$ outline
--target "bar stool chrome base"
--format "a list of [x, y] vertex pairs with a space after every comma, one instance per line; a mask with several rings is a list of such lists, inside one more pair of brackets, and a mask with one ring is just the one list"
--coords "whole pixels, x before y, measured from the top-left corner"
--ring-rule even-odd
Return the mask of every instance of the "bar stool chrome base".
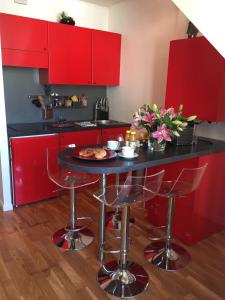
[[165, 246], [165, 242], [161, 241], [159, 241], [155, 242], [157, 241], [153, 242], [147, 245], [144, 250], [144, 255], [147, 261], [150, 262], [152, 261], [152, 257], [163, 250], [164, 250]]
[[66, 250], [80, 250], [88, 246], [93, 241], [94, 237], [93, 233], [90, 229], [86, 228], [83, 228], [79, 226], [76, 226], [74, 230], [66, 228], [62, 228], [53, 234], [52, 239], [54, 243], [57, 247], [62, 248]]
[[[121, 228], [121, 212], [112, 211], [108, 211], [107, 213], [106, 211], [105, 223], [105, 227], [109, 229], [118, 230], [122, 229]], [[129, 226], [130, 226], [135, 223], [135, 218], [131, 216], [129, 216]]]
[[[181, 269], [182, 269], [189, 263], [191, 258], [189, 254], [184, 248], [173, 243], [172, 243], [170, 248], [166, 250], [163, 246], [165, 246], [166, 245], [162, 242], [155, 242], [145, 248], [145, 256], [148, 261], [152, 261], [150, 262], [157, 267], [167, 271], [175, 271]], [[155, 254], [156, 255], [152, 256], [152, 252], [150, 252], [154, 250]]]
[[144, 269], [139, 265], [133, 262], [128, 261], [125, 269], [121, 271], [118, 261], [114, 260], [102, 266], [97, 275], [97, 280], [101, 288], [106, 292], [116, 297], [125, 298], [131, 298], [143, 292], [147, 288], [148, 284], [148, 275]]

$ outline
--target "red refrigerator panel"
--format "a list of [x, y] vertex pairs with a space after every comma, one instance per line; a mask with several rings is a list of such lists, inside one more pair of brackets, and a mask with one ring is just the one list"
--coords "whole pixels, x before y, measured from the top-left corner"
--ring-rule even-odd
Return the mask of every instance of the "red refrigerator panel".
[[167, 107], [174, 106], [176, 109], [181, 102], [184, 106], [184, 116], [197, 115], [199, 120], [220, 121], [225, 121], [225, 108], [224, 104], [225, 94], [225, 60], [207, 40], [203, 37], [199, 37], [197, 38], [171, 41], [170, 48], [168, 70], [165, 106]]

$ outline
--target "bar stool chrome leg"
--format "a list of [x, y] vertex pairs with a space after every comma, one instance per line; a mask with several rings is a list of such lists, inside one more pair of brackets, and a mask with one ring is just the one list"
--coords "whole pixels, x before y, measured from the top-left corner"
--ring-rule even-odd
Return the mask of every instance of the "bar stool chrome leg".
[[129, 218], [129, 206], [122, 207], [121, 242], [120, 257], [119, 262], [115, 261], [112, 261], [102, 266], [98, 273], [97, 278], [101, 288], [106, 292], [117, 297], [124, 298], [130, 298], [135, 296], [139, 294], [145, 290], [148, 285], [148, 275], [144, 269], [139, 265], [133, 262], [127, 260], [128, 250], [129, 244], [128, 246]]
[[[155, 242], [151, 244], [148, 250], [155, 250], [156, 254], [153, 256], [151, 261], [153, 265], [164, 270], [169, 271], [175, 271], [183, 268], [188, 264], [190, 260], [190, 256], [189, 254], [184, 248], [172, 243], [173, 237], [172, 233], [173, 221], [173, 216], [175, 200], [175, 197], [171, 197], [167, 200], [169, 201], [167, 221], [167, 226], [166, 241], [165, 241], [163, 249], [162, 250], [163, 243], [161, 242]], [[146, 248], [145, 254], [146, 253], [145, 257], [148, 259], [147, 250]]]
[[[105, 224], [106, 228], [116, 230], [120, 230], [121, 228], [121, 212], [118, 208], [114, 211], [110, 211], [106, 212], [106, 220]], [[129, 219], [129, 224], [130, 226], [135, 223], [135, 218], [132, 216], [130, 216]]]
[[[104, 202], [101, 202], [99, 205], [99, 217], [98, 224], [99, 228], [98, 241], [98, 258], [101, 264], [103, 264], [104, 258], [104, 251], [103, 247], [105, 240], [105, 206]], [[101, 192], [104, 196], [105, 195], [106, 185], [106, 174], [102, 174], [101, 179], [100, 186]]]
[[52, 238], [54, 243], [57, 247], [62, 248], [66, 250], [80, 250], [84, 248], [90, 244], [93, 240], [94, 239], [93, 232], [89, 229], [86, 227], [89, 225], [83, 226], [77, 226], [77, 220], [87, 220], [91, 221], [91, 218], [87, 217], [77, 218], [76, 208], [75, 197], [75, 188], [71, 188], [70, 191], [70, 224], [54, 233], [53, 237]]
[[[115, 210], [106, 212], [105, 221], [105, 227], [109, 229], [118, 230], [122, 229], [121, 228], [121, 212], [118, 207]], [[130, 216], [129, 219], [129, 225], [131, 225], [135, 223], [135, 218], [132, 216]], [[120, 184], [120, 179], [119, 175], [121, 175], [117, 173], [116, 176], [116, 185], [119, 186]]]

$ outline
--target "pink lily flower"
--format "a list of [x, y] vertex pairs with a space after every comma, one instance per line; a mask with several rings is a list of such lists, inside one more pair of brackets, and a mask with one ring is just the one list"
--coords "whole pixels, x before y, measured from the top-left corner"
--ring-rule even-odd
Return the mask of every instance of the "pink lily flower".
[[160, 143], [165, 140], [166, 141], [171, 141], [171, 130], [167, 128], [166, 124], [162, 124], [162, 126], [161, 127], [157, 127], [157, 131], [156, 131], [152, 133], [152, 137], [157, 139], [157, 142]]
[[156, 114], [154, 113], [145, 112], [147, 113], [143, 116], [142, 121], [148, 123], [150, 125], [152, 125], [156, 119]]

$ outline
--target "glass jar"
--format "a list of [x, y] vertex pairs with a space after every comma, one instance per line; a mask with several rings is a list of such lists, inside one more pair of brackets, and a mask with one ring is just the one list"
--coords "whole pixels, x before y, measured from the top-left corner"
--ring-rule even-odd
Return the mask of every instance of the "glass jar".
[[131, 131], [129, 130], [127, 130], [125, 136], [125, 146], [129, 146], [130, 144], [130, 135]]
[[158, 143], [157, 140], [153, 140], [151, 143], [152, 149], [154, 151], [164, 151], [166, 146], [166, 141], [162, 141], [161, 143]]
[[130, 141], [130, 147], [135, 148], [136, 148], [136, 132], [135, 131], [131, 131], [130, 134], [130, 138], [129, 143]]

